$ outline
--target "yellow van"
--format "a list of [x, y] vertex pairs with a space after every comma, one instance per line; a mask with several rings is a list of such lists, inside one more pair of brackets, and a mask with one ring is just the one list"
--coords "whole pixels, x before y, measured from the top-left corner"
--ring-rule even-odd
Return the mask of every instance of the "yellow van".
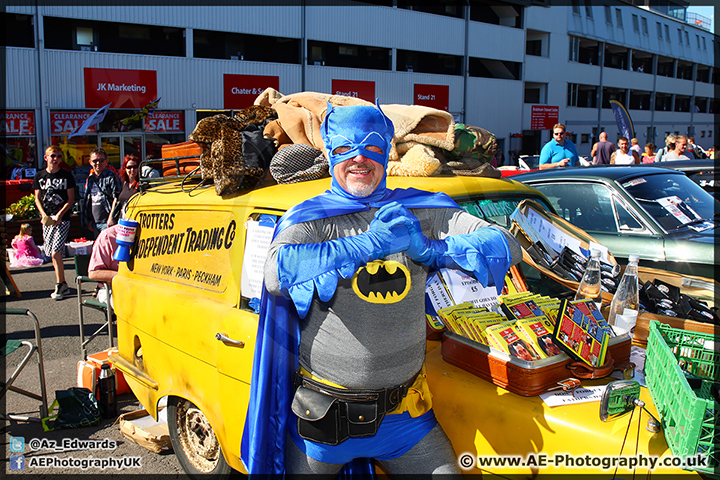
[[[122, 371], [136, 397], [155, 418], [161, 398], [168, 397], [168, 419], [174, 451], [187, 474], [223, 475], [235, 470], [246, 473], [240, 459], [240, 445], [248, 403], [258, 315], [251, 308], [262, 284], [262, 266], [273, 229], [262, 222], [266, 215], [278, 217], [290, 207], [329, 188], [329, 179], [259, 188], [224, 200], [212, 189], [172, 180], [159, 179], [131, 200], [127, 216], [140, 222], [131, 262], [122, 265], [113, 283], [119, 352], [110, 359]], [[526, 478], [541, 473], [612, 473], [600, 459], [635, 455], [636, 448], [641, 455], [658, 457], [670, 455], [662, 434], [646, 432], [635, 415], [632, 425], [626, 419], [604, 424], [598, 419], [598, 402], [549, 408], [539, 397], [521, 397], [443, 361], [438, 341], [428, 341], [427, 368], [437, 416], [451, 440], [463, 466], [471, 473], [519, 474]], [[550, 208], [546, 198], [536, 190], [513, 180], [461, 177], [404, 178], [389, 177], [388, 188], [416, 188], [447, 193], [470, 212], [507, 227], [509, 215], [522, 200], [530, 198]], [[690, 472], [656, 466], [652, 471], [685, 474]], [[622, 452], [623, 436], [629, 426], [631, 433]], [[651, 406], [652, 402], [646, 388], [641, 398]], [[608, 379], [586, 382], [590, 385], [607, 383]], [[650, 467], [639, 465], [638, 472], [648, 472]], [[627, 465], [618, 472], [633, 472]]]

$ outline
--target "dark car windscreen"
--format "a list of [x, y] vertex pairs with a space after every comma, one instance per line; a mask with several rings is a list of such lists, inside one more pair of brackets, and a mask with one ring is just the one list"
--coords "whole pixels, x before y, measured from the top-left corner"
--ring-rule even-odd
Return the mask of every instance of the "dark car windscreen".
[[509, 217], [513, 212], [519, 203], [526, 199], [530, 199], [540, 204], [549, 211], [554, 213], [554, 210], [542, 198], [534, 197], [507, 197], [498, 198], [469, 198], [455, 199], [460, 207], [467, 212], [489, 222], [494, 223], [506, 228], [510, 228], [510, 222]]
[[715, 227], [714, 216], [719, 204], [715, 199], [698, 185], [684, 175], [672, 174], [653, 174], [636, 177], [622, 182], [622, 186], [667, 232], [688, 227], [700, 232]]

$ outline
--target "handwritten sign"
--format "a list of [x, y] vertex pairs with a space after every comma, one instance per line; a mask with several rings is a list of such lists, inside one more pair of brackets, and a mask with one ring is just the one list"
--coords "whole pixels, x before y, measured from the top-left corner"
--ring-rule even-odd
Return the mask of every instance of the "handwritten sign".
[[249, 220], [246, 223], [246, 240], [245, 249], [242, 266], [241, 285], [241, 292], [243, 297], [250, 298], [260, 298], [262, 293], [263, 277], [264, 267], [274, 230], [274, 226], [269, 226], [261, 225], [259, 221]]
[[556, 391], [539, 394], [545, 404], [552, 407], [600, 401], [606, 386], [601, 386], [578, 387], [574, 389], [574, 393], [571, 391]]

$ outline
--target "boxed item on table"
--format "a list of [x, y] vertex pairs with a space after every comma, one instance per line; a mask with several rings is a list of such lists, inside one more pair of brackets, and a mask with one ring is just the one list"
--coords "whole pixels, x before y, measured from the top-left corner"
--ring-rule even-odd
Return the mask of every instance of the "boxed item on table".
[[531, 317], [515, 321], [517, 327], [527, 338], [531, 340], [541, 358], [545, 358], [561, 354], [562, 350], [556, 345], [553, 339], [554, 324], [544, 316], [539, 317]]
[[562, 303], [555, 324], [554, 339], [561, 348], [572, 357], [582, 361], [594, 368], [598, 368], [604, 365], [610, 336], [607, 330], [603, 329], [592, 315], [585, 315], [575, 302], [565, 299]]
[[536, 350], [531, 341], [529, 341], [522, 331], [515, 327], [515, 321], [510, 321], [488, 327], [484, 330], [485, 336], [489, 345], [499, 350], [527, 361], [533, 361], [540, 360], [542, 357]]
[[83, 241], [73, 241], [66, 243], [65, 247], [68, 256], [83, 255], [90, 255], [92, 251], [92, 246], [94, 242], [91, 240], [85, 240]]

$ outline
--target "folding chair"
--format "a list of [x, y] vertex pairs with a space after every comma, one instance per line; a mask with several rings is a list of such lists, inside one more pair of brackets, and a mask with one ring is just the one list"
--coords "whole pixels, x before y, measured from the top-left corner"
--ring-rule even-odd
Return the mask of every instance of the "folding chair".
[[[35, 338], [35, 343], [28, 340], [7, 340], [1, 353], [4, 358], [22, 346], [28, 347], [28, 351], [13, 373], [3, 385], [0, 398], [4, 398], [8, 391], [12, 391], [28, 397], [42, 402], [40, 408], [40, 418], [35, 418], [22, 415], [8, 414], [0, 414], [0, 418], [27, 421], [35, 421], [39, 422], [44, 418], [48, 416], [48, 405], [45, 380], [44, 365], [41, 342], [40, 329], [38, 320], [34, 314], [27, 309], [11, 308], [6, 308], [5, 315], [27, 315], [34, 322]], [[16, 387], [13, 384], [34, 354], [37, 354], [38, 367], [40, 384], [40, 393], [38, 394]]]
[[[76, 281], [78, 302], [80, 335], [82, 360], [87, 360], [87, 345], [105, 330], [107, 330], [110, 348], [114, 347], [113, 320], [114, 315], [112, 306], [110, 302], [111, 294], [111, 287], [108, 283], [90, 279], [87, 275], [90, 255], [75, 255], [74, 259], [77, 276]], [[105, 322], [91, 335], [86, 340], [84, 328], [84, 308], [89, 308], [103, 313], [105, 317]], [[108, 293], [107, 302], [102, 302], [95, 299], [84, 298], [82, 288], [83, 282], [87, 283], [92, 282], [93, 285], [99, 284], [105, 287]]]

